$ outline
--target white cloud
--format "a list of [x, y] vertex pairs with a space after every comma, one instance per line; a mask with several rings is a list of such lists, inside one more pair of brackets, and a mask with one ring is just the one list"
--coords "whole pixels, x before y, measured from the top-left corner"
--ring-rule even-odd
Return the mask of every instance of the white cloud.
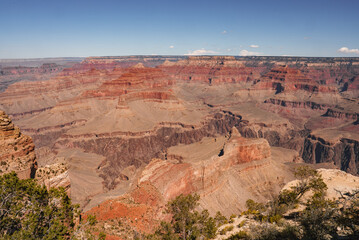
[[249, 47], [254, 48], [259, 48], [259, 45], [252, 45], [254, 44], [250, 45]]
[[246, 50], [241, 50], [239, 54], [241, 56], [253, 56], [260, 55], [263, 53], [258, 52], [254, 52]]
[[172, 49], [175, 47], [172, 45], [170, 46], [168, 47]]
[[347, 47], [343, 47], [339, 49], [336, 51], [343, 53], [350, 53], [359, 54], [359, 49], [350, 49]]
[[189, 51], [189, 53], [183, 55], [205, 55], [216, 54], [217, 52], [211, 50], [199, 49], [200, 50]]
[[221, 33], [223, 34], [227, 34], [227, 31], [225, 30]]

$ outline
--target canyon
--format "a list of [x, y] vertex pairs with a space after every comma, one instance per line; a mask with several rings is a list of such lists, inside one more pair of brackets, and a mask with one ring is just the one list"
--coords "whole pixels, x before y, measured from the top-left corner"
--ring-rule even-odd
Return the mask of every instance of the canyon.
[[[359, 175], [359, 58], [254, 57], [211, 56], [128, 56], [124, 57], [92, 57], [81, 59], [35, 61], [32, 66], [5, 65], [0, 60], [0, 109], [7, 113], [2, 113], [0, 126], [5, 133], [0, 136], [12, 146], [18, 144], [8, 142], [10, 134], [13, 141], [23, 143], [17, 150], [13, 149], [0, 159], [8, 164], [12, 161], [11, 156], [19, 157], [28, 177], [35, 177], [48, 186], [64, 186], [73, 199], [86, 212], [97, 215], [99, 220], [126, 218], [131, 226], [139, 231], [149, 232], [154, 225], [167, 217], [162, 212], [167, 201], [179, 195], [196, 192], [201, 196], [199, 209], [208, 209], [211, 214], [220, 211], [227, 216], [245, 210], [245, 201], [249, 198], [263, 202], [277, 195], [281, 188], [294, 179], [293, 171], [296, 166], [308, 164], [316, 168], [340, 169], [354, 175]], [[30, 159], [22, 160], [25, 150], [31, 148]], [[21, 128], [22, 136], [10, 119]]]

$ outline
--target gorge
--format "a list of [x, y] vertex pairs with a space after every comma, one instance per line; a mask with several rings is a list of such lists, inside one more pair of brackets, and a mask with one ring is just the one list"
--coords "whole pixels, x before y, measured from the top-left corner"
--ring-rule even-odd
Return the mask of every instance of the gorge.
[[[26, 163], [30, 165], [27, 175], [38, 178], [48, 186], [64, 186], [75, 202], [80, 204], [83, 211], [100, 213], [100, 219], [112, 218], [106, 208], [125, 209], [129, 212], [136, 208], [143, 216], [133, 213], [127, 217], [141, 219], [135, 227], [149, 232], [152, 220], [161, 220], [161, 213], [166, 202], [182, 193], [197, 193], [201, 196], [200, 207], [208, 209], [211, 214], [220, 211], [228, 216], [235, 211], [245, 210], [245, 201], [250, 198], [263, 202], [275, 196], [285, 184], [294, 179], [293, 168], [307, 163], [316, 167], [340, 169], [354, 175], [359, 175], [359, 58], [255, 57], [211, 56], [128, 56], [124, 57], [91, 57], [70, 62], [39, 62], [38, 66], [26, 67], [0, 66], [0, 109], [4, 111], [0, 113], [1, 140], [8, 141], [9, 131], [14, 131], [16, 146], [31, 153]], [[13, 164], [11, 156], [22, 158], [22, 154], [13, 148], [14, 153], [6, 153], [1, 160]], [[7, 115], [31, 140], [18, 133], [18, 129], [12, 125]], [[127, 203], [134, 198], [140, 205]]]

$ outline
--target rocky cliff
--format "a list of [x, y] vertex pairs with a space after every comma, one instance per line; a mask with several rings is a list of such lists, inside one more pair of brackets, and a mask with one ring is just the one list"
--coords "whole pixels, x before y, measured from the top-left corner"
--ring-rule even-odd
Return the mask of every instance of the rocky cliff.
[[268, 67], [264, 64], [259, 63], [259, 65], [255, 67], [246, 66], [246, 61], [240, 61], [234, 57], [230, 56], [205, 57], [201, 56], [194, 56], [174, 63], [168, 62], [163, 63], [160, 68], [167, 72], [173, 77], [178, 80], [190, 82], [202, 82], [210, 85], [215, 84], [228, 83], [251, 82], [260, 77], [261, 73], [268, 71]]
[[6, 173], [14, 171], [18, 174], [19, 178], [34, 178], [37, 166], [36, 158], [34, 149], [35, 147], [31, 138], [21, 133], [19, 128], [14, 125], [9, 117], [2, 111], [0, 111], [0, 157], [1, 161], [0, 166], [1, 173]]
[[278, 149], [272, 149], [276, 153], [272, 154], [272, 150], [267, 141], [263, 139], [251, 139], [243, 138], [238, 132], [234, 127], [227, 137], [213, 138], [206, 138], [199, 142], [187, 145], [179, 145], [169, 149], [167, 159], [153, 159], [138, 176], [134, 189], [119, 198], [107, 201], [90, 210], [85, 214], [95, 214], [102, 221], [111, 222], [114, 218], [129, 224], [138, 231], [153, 232], [153, 226], [158, 224], [160, 220], [166, 219], [164, 212], [166, 202], [181, 194], [199, 193], [201, 197], [200, 208], [208, 208], [211, 214], [220, 211], [228, 216], [245, 208], [245, 202], [249, 197], [263, 202], [275, 195], [285, 183], [293, 177], [288, 168], [282, 163], [287, 161], [291, 162], [295, 156], [294, 151], [285, 151], [286, 156]]
[[312, 163], [334, 163], [340, 169], [355, 175], [359, 175], [359, 142], [357, 138], [347, 138], [338, 136], [340, 137], [332, 142], [331, 138], [327, 138], [319, 136], [313, 134], [306, 138], [304, 142], [304, 147], [302, 157], [305, 162]]

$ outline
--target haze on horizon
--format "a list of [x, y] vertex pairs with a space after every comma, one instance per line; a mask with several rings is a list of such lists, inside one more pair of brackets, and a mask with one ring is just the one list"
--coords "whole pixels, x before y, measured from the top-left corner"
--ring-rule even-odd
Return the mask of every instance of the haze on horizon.
[[22, 0], [1, 0], [0, 5], [0, 59], [15, 58], [74, 57], [132, 55], [232, 55], [236, 56], [263, 55], [280, 56], [359, 57], [359, 0], [322, 0], [286, 1], [282, 0], [262, 1], [225, 0], [220, 2], [211, 0], [203, 1], [166, 1], [162, 0], [150, 1], [141, 0], [133, 1], [120, 1], [110, 0], [96, 1], [74, 0], [52, 1], [36, 0], [32, 1]]

